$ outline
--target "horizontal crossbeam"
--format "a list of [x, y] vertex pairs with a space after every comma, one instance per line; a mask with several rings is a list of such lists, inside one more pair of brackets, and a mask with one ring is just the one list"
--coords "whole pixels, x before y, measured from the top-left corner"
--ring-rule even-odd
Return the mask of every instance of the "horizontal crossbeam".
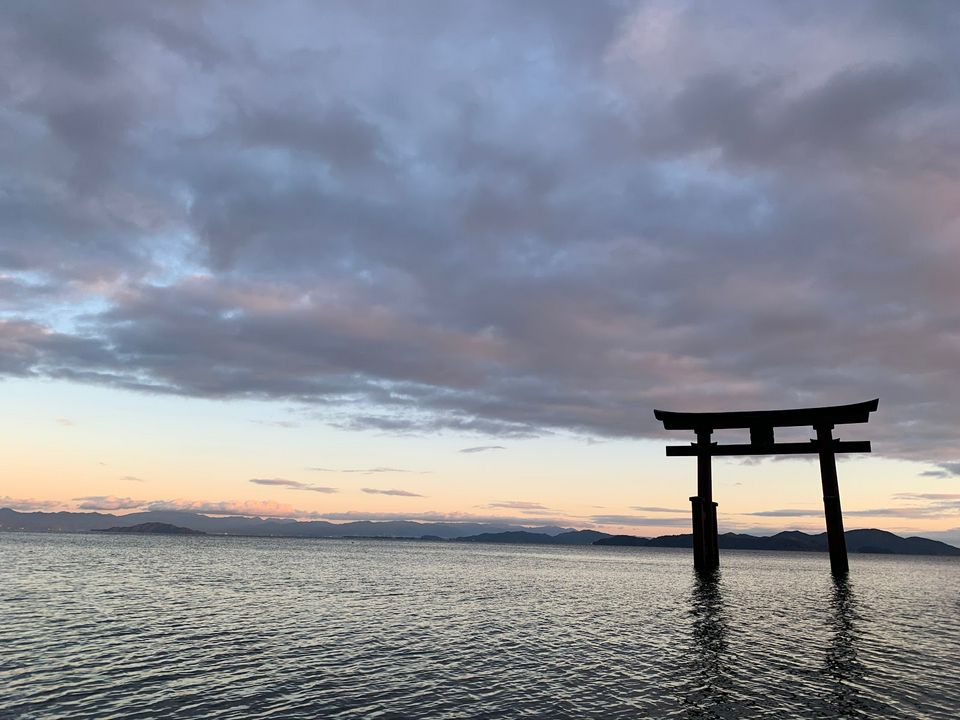
[[[777, 455], [784, 454], [815, 454], [821, 452], [821, 445], [816, 439], [805, 443], [800, 442], [777, 443], [766, 445], [746, 444], [730, 444], [726, 445], [710, 444], [709, 456]], [[830, 443], [829, 450], [835, 453], [871, 453], [871, 441], [845, 441], [835, 440]], [[699, 455], [699, 446], [695, 443], [683, 446], [666, 446], [666, 453], [667, 457], [693, 457]]]

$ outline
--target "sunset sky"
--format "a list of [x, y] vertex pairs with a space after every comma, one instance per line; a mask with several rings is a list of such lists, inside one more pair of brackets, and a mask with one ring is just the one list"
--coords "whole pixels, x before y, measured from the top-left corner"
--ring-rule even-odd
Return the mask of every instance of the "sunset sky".
[[[846, 527], [875, 527], [960, 543], [960, 5], [955, 2], [350, 2], [5, 2], [0, 5], [0, 372], [0, 508], [128, 511], [155, 508], [316, 519], [505, 520], [651, 535], [688, 531], [696, 461], [664, 456], [663, 446], [693, 439], [658, 429], [652, 410], [744, 410], [881, 400], [870, 424], [839, 427], [839, 438], [873, 440], [874, 454], [841, 460], [839, 472]], [[721, 531], [824, 530], [816, 459], [727, 460], [713, 462]], [[782, 439], [812, 437], [802, 428]]]

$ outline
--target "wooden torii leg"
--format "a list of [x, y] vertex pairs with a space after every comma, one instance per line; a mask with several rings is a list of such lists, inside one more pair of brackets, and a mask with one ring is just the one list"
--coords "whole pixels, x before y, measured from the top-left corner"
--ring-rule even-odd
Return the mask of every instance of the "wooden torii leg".
[[692, 516], [692, 536], [693, 546], [694, 566], [697, 571], [704, 571], [708, 569], [705, 548], [706, 525], [702, 499], [698, 496], [690, 497]]
[[720, 564], [719, 557], [718, 524], [717, 526], [717, 512], [718, 502], [710, 502], [706, 508], [708, 515], [709, 527], [710, 525], [709, 535], [712, 544], [711, 567], [718, 568]]
[[696, 570], [711, 570], [719, 566], [719, 557], [716, 516], [716, 505], [712, 498], [712, 468], [711, 441], [712, 429], [697, 429], [698, 495], [691, 498], [694, 554], [694, 562]]
[[832, 434], [832, 425], [816, 426], [823, 494], [824, 507], [831, 567], [832, 573], [836, 575], [848, 573], [848, 562], [844, 531]]

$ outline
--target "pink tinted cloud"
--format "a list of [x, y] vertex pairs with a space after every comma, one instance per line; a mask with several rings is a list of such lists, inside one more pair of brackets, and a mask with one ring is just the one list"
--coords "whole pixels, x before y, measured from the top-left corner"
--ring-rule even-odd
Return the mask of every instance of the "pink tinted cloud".
[[585, 527], [591, 524], [582, 518], [559, 516], [544, 517], [540, 516], [533, 518], [514, 515], [502, 515], [462, 512], [457, 511], [451, 512], [432, 511], [414, 512], [341, 511], [343, 512], [316, 513], [315, 516], [334, 521], [399, 521], [500, 524], [527, 526], [556, 525], [566, 527]]
[[289, 504], [272, 501], [221, 501], [217, 502], [181, 499], [151, 501], [146, 505], [147, 509], [153, 511], [161, 510], [191, 512], [214, 515], [229, 515], [279, 517], [290, 518], [309, 516], [313, 513], [298, 510]]
[[2, 496], [0, 499], [0, 508], [8, 508], [21, 511], [50, 511], [63, 508], [63, 502], [52, 500], [42, 500], [30, 498], [14, 498], [7, 496]]
[[389, 489], [367, 488], [361, 488], [362, 492], [369, 494], [385, 495], [403, 497], [423, 497], [425, 496], [402, 489]]
[[135, 509], [143, 506], [145, 502], [127, 497], [105, 496], [86, 496], [73, 499], [80, 502], [76, 507], [81, 510], [93, 510], [97, 511], [108, 510], [114, 510]]

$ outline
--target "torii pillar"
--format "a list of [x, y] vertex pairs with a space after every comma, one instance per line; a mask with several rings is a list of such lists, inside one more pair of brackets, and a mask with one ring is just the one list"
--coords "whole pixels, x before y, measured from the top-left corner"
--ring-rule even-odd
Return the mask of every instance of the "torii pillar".
[[692, 526], [695, 568], [699, 570], [708, 570], [719, 566], [719, 554], [717, 524], [717, 503], [713, 501], [712, 484], [712, 462], [710, 438], [713, 432], [709, 429], [697, 429], [697, 496], [690, 497], [692, 516]]
[[[667, 446], [666, 456], [695, 456], [697, 460], [697, 495], [691, 498], [694, 564], [697, 571], [711, 571], [719, 566], [717, 519], [717, 503], [713, 501], [711, 464], [713, 456], [801, 454], [819, 454], [824, 507], [832, 573], [839, 575], [849, 572], [841, 509], [835, 457], [837, 452], [871, 452], [869, 441], [841, 441], [833, 438], [832, 432], [836, 424], [866, 423], [878, 406], [878, 398], [868, 402], [838, 406], [769, 411], [694, 413], [683, 413], [655, 410], [655, 417], [662, 422], [667, 430], [694, 430], [697, 441], [689, 446]], [[775, 427], [811, 426], [818, 436], [807, 443], [776, 443], [774, 437]], [[750, 430], [750, 443], [721, 445], [710, 442], [714, 429], [738, 429]]]

